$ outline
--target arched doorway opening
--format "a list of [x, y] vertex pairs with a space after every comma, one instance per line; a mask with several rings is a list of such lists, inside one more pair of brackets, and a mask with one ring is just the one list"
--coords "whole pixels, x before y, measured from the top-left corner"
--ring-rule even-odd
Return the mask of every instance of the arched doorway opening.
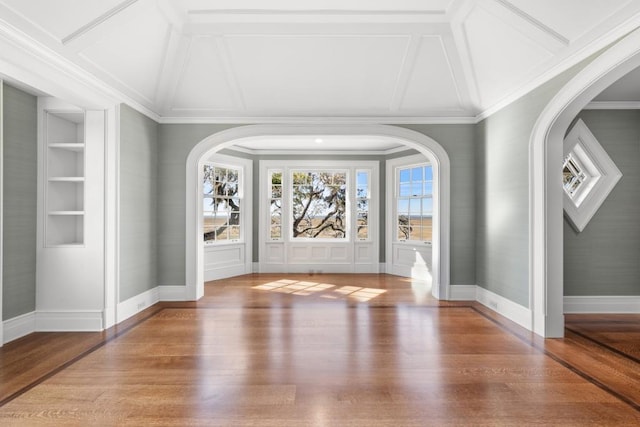
[[186, 286], [187, 298], [196, 300], [204, 295], [203, 261], [202, 212], [202, 170], [203, 162], [217, 151], [227, 148], [243, 138], [290, 136], [372, 136], [394, 140], [423, 154], [433, 166], [433, 174], [439, 178], [434, 186], [433, 255], [432, 263], [433, 295], [438, 299], [449, 299], [450, 237], [449, 229], [450, 205], [450, 163], [446, 151], [433, 139], [423, 134], [403, 128], [381, 125], [339, 126], [273, 125], [250, 125], [235, 128], [216, 133], [202, 140], [192, 149], [187, 158], [186, 172]]
[[560, 337], [564, 336], [563, 281], [563, 196], [561, 183], [562, 143], [566, 132], [571, 122], [588, 103], [603, 90], [626, 74], [640, 65], [640, 30], [635, 30], [596, 58], [563, 87], [547, 106], [539, 117], [534, 127], [530, 141], [530, 293], [533, 332], [545, 337]]

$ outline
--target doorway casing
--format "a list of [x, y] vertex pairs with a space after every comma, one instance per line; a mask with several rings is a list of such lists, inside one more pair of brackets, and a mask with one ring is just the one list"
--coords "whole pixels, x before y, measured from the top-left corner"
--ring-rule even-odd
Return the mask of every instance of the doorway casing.
[[432, 163], [435, 175], [440, 177], [438, 186], [434, 191], [434, 212], [438, 214], [434, 220], [433, 245], [433, 293], [436, 298], [449, 299], [450, 289], [450, 164], [448, 156], [443, 147], [430, 137], [412, 130], [386, 125], [328, 125], [324, 126], [310, 125], [250, 125], [233, 128], [213, 134], [199, 142], [189, 153], [186, 164], [186, 270], [185, 274], [187, 299], [196, 300], [204, 296], [203, 256], [202, 215], [202, 198], [197, 196], [202, 193], [202, 163], [215, 152], [231, 146], [239, 140], [246, 138], [288, 136], [312, 136], [316, 137], [329, 136], [369, 136], [391, 140], [400, 143], [421, 153]]
[[[603, 90], [632, 70], [640, 66], [640, 29], [636, 29], [593, 60], [561, 89], [545, 108], [534, 126], [530, 139], [529, 149], [530, 215], [529, 234], [530, 238], [529, 283], [533, 331], [544, 337], [560, 337], [564, 336], [563, 279], [563, 195], [561, 181], [563, 139], [571, 122], [588, 103]], [[636, 27], [640, 26], [640, 18], [636, 18]]]

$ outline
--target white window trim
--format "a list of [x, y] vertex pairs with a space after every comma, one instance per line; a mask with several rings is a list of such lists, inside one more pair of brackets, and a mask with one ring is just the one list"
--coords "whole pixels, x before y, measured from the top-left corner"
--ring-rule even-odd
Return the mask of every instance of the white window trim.
[[622, 176], [622, 173], [583, 121], [579, 119], [575, 124], [564, 140], [563, 151], [564, 158], [570, 154], [583, 166], [587, 179], [579, 190], [571, 197], [567, 192], [563, 190], [563, 203], [565, 215], [573, 227], [579, 232], [583, 231], [591, 219], [606, 199]]
[[[379, 215], [374, 214], [379, 212], [379, 200], [381, 196], [379, 189], [379, 161], [334, 161], [320, 160], [316, 161], [302, 160], [260, 160], [259, 165], [259, 219], [260, 229], [258, 241], [260, 249], [259, 257], [261, 262], [267, 258], [265, 251], [265, 243], [269, 242], [286, 244], [305, 243], [317, 243], [325, 245], [340, 244], [339, 245], [372, 242], [377, 261], [379, 257]], [[347, 191], [347, 216], [349, 224], [347, 238], [343, 239], [292, 238], [292, 224], [290, 214], [291, 185], [290, 181], [291, 170], [315, 170], [348, 171], [349, 187]], [[356, 205], [355, 189], [356, 185], [356, 171], [370, 171], [370, 195], [375, 197], [369, 197], [369, 212], [373, 214], [369, 220], [369, 238], [365, 240], [358, 239], [356, 227], [350, 222], [355, 222], [356, 216], [353, 211]], [[268, 187], [268, 173], [277, 170], [283, 173], [282, 203], [282, 239], [272, 239], [268, 231], [270, 225]]]
[[[236, 198], [241, 201], [240, 208], [240, 237], [237, 239], [219, 240], [209, 241], [210, 242], [204, 241], [205, 248], [215, 246], [243, 243], [247, 241], [245, 226], [247, 214], [245, 212], [245, 205], [247, 201], [245, 186], [247, 182], [245, 176], [251, 167], [247, 168], [246, 165], [240, 164], [239, 160], [244, 160], [246, 159], [236, 158], [230, 156], [216, 155], [211, 159], [203, 163], [203, 165], [209, 165], [217, 167], [238, 170], [238, 193]], [[206, 197], [203, 191], [202, 198]], [[202, 211], [204, 213], [204, 202]], [[252, 161], [248, 161], [250, 165]]]
[[[400, 197], [398, 193], [400, 176], [400, 169], [410, 169], [414, 167], [420, 167], [432, 164], [422, 155], [415, 155], [391, 160], [387, 162], [387, 166], [391, 171], [392, 178], [387, 180], [387, 184], [391, 186], [391, 195], [387, 199], [387, 212], [391, 212], [391, 216], [387, 218], [387, 236], [390, 236], [391, 243], [426, 246], [431, 247], [432, 241], [427, 242], [419, 240], [400, 239], [398, 235], [398, 223], [397, 202]], [[432, 187], [436, 189], [436, 176], [432, 177]], [[431, 199], [435, 201], [435, 197], [432, 190]], [[406, 159], [407, 163], [403, 163]], [[434, 215], [432, 212], [432, 220]], [[386, 173], [389, 175], [389, 171]], [[435, 208], [432, 210], [435, 212]]]

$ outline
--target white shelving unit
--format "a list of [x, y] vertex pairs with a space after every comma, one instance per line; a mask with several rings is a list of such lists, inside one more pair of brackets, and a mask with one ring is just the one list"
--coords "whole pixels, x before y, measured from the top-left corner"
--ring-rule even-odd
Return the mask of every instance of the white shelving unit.
[[46, 179], [45, 200], [46, 211], [45, 234], [45, 247], [74, 246], [80, 246], [84, 244], [85, 161], [85, 114], [81, 111], [48, 110], [44, 112], [44, 123]]

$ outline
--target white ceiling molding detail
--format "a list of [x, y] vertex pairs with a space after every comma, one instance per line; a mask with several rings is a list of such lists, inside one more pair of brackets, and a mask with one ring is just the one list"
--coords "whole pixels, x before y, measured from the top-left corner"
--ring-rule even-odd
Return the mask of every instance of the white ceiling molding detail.
[[275, 123], [279, 122], [476, 123], [632, 30], [629, 17], [640, 15], [640, 2], [627, 0], [563, 0], [562, 4], [552, 0], [327, 0], [311, 4], [290, 0], [223, 0], [214, 2], [197, 0], [0, 0], [0, 23], [13, 30], [7, 36], [14, 40], [30, 40], [23, 47], [40, 51], [47, 48], [58, 63], [79, 68], [106, 86], [121, 100], [162, 123]]
[[622, 176], [622, 173], [583, 121], [578, 119], [564, 140], [563, 153], [565, 160], [565, 166], [563, 171], [564, 195], [564, 209], [565, 215], [576, 231], [581, 232], [585, 228]]

